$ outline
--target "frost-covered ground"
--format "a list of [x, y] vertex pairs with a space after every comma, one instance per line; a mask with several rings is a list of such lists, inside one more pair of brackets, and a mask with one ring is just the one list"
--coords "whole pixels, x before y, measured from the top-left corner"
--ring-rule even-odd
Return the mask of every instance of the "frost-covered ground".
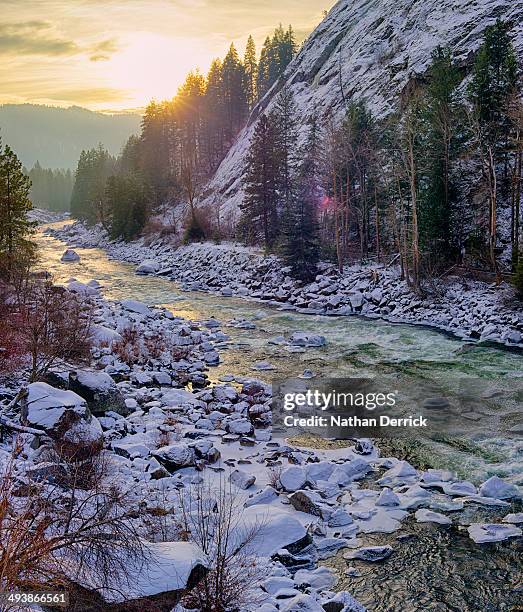
[[111, 257], [138, 264], [137, 273], [152, 274], [173, 279], [186, 289], [216, 292], [225, 297], [235, 295], [258, 300], [284, 308], [312, 314], [343, 315], [360, 315], [383, 318], [390, 321], [429, 325], [452, 333], [462, 338], [501, 342], [511, 346], [523, 345], [523, 311], [510, 285], [503, 283], [499, 286], [457, 277], [450, 277], [433, 283], [424, 298], [413, 294], [401, 279], [397, 267], [354, 265], [346, 268], [341, 276], [333, 265], [323, 265], [315, 282], [303, 287], [289, 277], [288, 272], [275, 256], [265, 256], [258, 250], [234, 244], [194, 244], [175, 249], [158, 239], [146, 246], [142, 239], [132, 243], [111, 242], [99, 227], [89, 229], [78, 222], [60, 229], [47, 229], [48, 233], [74, 247], [99, 247], [105, 249]]
[[[483, 483], [464, 482], [446, 470], [418, 470], [407, 462], [382, 455], [369, 440], [360, 440], [349, 447], [330, 450], [310, 450], [271, 436], [271, 389], [259, 380], [226, 376], [216, 385], [207, 385], [208, 368], [219, 361], [219, 346], [227, 337], [216, 319], [194, 323], [136, 301], [106, 302], [100, 295], [97, 281], [87, 284], [71, 281], [67, 288], [96, 302], [95, 343], [92, 368], [82, 371], [64, 366], [50, 382], [30, 384], [27, 397], [22, 403], [22, 425], [44, 432], [36, 449], [32, 433], [22, 434], [23, 448], [15, 463], [15, 473], [25, 483], [30, 474], [52, 481], [55, 473], [44, 451], [52, 439], [102, 440], [112, 479], [128, 492], [138, 527], [157, 561], [146, 568], [125, 597], [132, 599], [182, 590], [196, 564], [206, 565], [205, 554], [180, 539], [181, 490], [192, 496], [203, 481], [212, 488], [231, 489], [243, 529], [256, 524], [260, 528], [249, 549], [259, 565], [259, 579], [250, 585], [255, 603], [241, 609], [268, 612], [322, 612], [333, 609], [348, 612], [364, 610], [348, 592], [336, 593], [336, 576], [321, 563], [343, 549], [349, 572], [357, 564], [378, 562], [394, 554], [394, 547], [408, 545], [401, 542], [381, 547], [365, 544], [368, 534], [396, 532], [407, 520], [442, 525], [467, 524], [469, 537], [476, 543], [495, 542], [522, 536], [523, 516], [510, 510], [511, 502], [522, 497], [522, 488], [494, 476]], [[495, 508], [493, 523], [484, 523], [474, 518], [474, 509]], [[0, 462], [8, 463], [10, 438], [1, 445]], [[4, 391], [0, 415], [12, 398], [12, 392]], [[11, 408], [7, 416], [18, 423], [20, 410]], [[130, 342], [127, 350], [114, 349], [124, 338]], [[130, 339], [127, 329], [137, 331]]]

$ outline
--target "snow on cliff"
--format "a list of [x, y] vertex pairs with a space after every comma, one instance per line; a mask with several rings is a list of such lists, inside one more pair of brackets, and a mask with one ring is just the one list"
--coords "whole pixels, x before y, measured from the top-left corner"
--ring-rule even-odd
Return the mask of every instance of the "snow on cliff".
[[498, 17], [513, 24], [514, 42], [519, 55], [523, 54], [523, 0], [340, 0], [306, 41], [301, 51], [289, 66], [282, 80], [276, 84], [253, 112], [249, 125], [245, 128], [209, 183], [204, 204], [221, 207], [221, 215], [235, 214], [243, 198], [242, 179], [246, 154], [256, 121], [261, 112], [270, 109], [280, 88], [286, 83], [295, 95], [303, 137], [308, 118], [315, 113], [321, 120], [330, 115], [336, 120], [341, 120], [346, 102], [350, 98], [365, 100], [376, 116], [383, 116], [391, 111], [416, 77], [422, 75], [429, 65], [431, 53], [438, 44], [451, 47], [459, 64], [470, 64], [480, 44], [485, 27], [494, 23]]

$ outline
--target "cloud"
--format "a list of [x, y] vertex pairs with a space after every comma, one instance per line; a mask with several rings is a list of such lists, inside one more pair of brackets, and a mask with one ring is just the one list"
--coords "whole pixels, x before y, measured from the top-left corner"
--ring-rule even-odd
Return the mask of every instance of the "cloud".
[[111, 38], [112, 39], [107, 39], [100, 42], [91, 47], [90, 51], [91, 55], [90, 55], [89, 59], [94, 62], [101, 61], [106, 61], [110, 59], [111, 55], [119, 50], [119, 45], [117, 39]]
[[35, 55], [46, 55], [50, 56], [73, 55], [81, 51], [74, 41], [54, 36], [49, 30], [51, 29], [51, 24], [45, 21], [33, 20], [28, 21], [4, 24], [0, 24], [0, 54]]

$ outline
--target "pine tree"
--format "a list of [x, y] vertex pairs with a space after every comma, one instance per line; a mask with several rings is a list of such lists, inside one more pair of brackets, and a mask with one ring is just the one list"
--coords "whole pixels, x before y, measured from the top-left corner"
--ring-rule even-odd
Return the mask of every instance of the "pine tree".
[[276, 29], [272, 37], [267, 37], [262, 48], [258, 70], [258, 77], [257, 81], [258, 93], [260, 100], [272, 86], [284, 73], [288, 65], [292, 60], [296, 53], [297, 49], [293, 30], [291, 25], [286, 32], [281, 24]]
[[247, 98], [245, 90], [245, 75], [244, 68], [240, 60], [234, 44], [232, 44], [223, 62], [222, 69], [223, 94], [226, 124], [227, 139], [232, 141], [232, 139], [243, 126], [247, 110]]
[[285, 210], [290, 204], [293, 198], [294, 173], [297, 157], [296, 144], [297, 146], [297, 109], [292, 92], [289, 87], [284, 87], [278, 96], [271, 117], [274, 122], [278, 135], [276, 150], [277, 161], [279, 168], [279, 175], [278, 188], [281, 207]]
[[245, 75], [245, 89], [248, 107], [250, 111], [255, 105], [257, 101], [257, 84], [258, 66], [256, 58], [256, 49], [254, 40], [251, 34], [248, 39], [243, 63]]
[[87, 151], [82, 151], [78, 164], [75, 177], [75, 183], [71, 199], [71, 212], [72, 216], [85, 221], [90, 224], [100, 222], [107, 227], [107, 219], [105, 201], [105, 190], [108, 177], [114, 173], [115, 161], [101, 143], [98, 148]]
[[519, 299], [523, 301], [523, 257], [520, 256], [516, 269], [514, 279], [514, 285], [516, 289], [516, 293]]
[[257, 85], [257, 92], [258, 100], [261, 100], [270, 88], [269, 83], [269, 57], [271, 53], [272, 41], [270, 37], [267, 37], [261, 50], [260, 59], [258, 66]]
[[139, 235], [145, 225], [147, 213], [146, 195], [143, 183], [139, 178], [127, 175], [127, 176], [110, 176], [107, 181], [105, 198], [106, 198], [108, 210], [111, 216], [111, 235], [113, 239], [122, 238], [129, 241]]
[[319, 151], [320, 147], [318, 129], [315, 116], [310, 123], [309, 135], [300, 156], [302, 160], [297, 175], [297, 184], [294, 196], [291, 203], [286, 212], [283, 224], [283, 242], [282, 253], [285, 264], [291, 267], [291, 272], [294, 277], [306, 282], [311, 282], [316, 277], [319, 258], [319, 239], [317, 217], [317, 213], [320, 196], [319, 191]]
[[505, 132], [507, 128], [506, 104], [517, 83], [517, 60], [510, 36], [510, 25], [498, 19], [495, 24], [486, 28], [483, 41], [474, 64], [472, 81], [469, 86], [469, 97], [474, 106], [480, 123], [487, 127], [490, 138], [495, 139], [499, 138], [499, 132]]
[[31, 183], [24, 171], [21, 162], [9, 146], [2, 147], [2, 143], [0, 140], [0, 253], [3, 258], [7, 257], [9, 267], [16, 253], [17, 257], [21, 251], [29, 251], [29, 244], [27, 239], [34, 230], [34, 224], [28, 220], [27, 215], [32, 208], [32, 204], [29, 198]]
[[277, 141], [277, 130], [275, 122], [263, 114], [257, 123], [248, 154], [245, 183], [245, 198], [240, 208], [242, 212], [239, 227], [239, 232], [247, 242], [252, 243], [261, 240], [268, 249], [274, 247], [278, 234], [278, 193], [277, 189], [279, 165], [276, 153]]
[[422, 108], [423, 150], [422, 177], [421, 182], [419, 216], [420, 248], [429, 261], [430, 268], [434, 269], [448, 263], [456, 254], [455, 243], [451, 235], [451, 225], [457, 193], [452, 174], [453, 167], [464, 135], [459, 133], [458, 124], [465, 117], [457, 101], [456, 91], [461, 81], [460, 71], [453, 65], [450, 50], [437, 47], [432, 56], [432, 63], [429, 69], [429, 81]]
[[[479, 51], [474, 65], [472, 79], [468, 89], [469, 99], [474, 109], [473, 126], [477, 148], [481, 161], [484, 179], [489, 194], [488, 211], [488, 234], [489, 256], [492, 270], [500, 277], [496, 254], [497, 240], [498, 192], [505, 194], [509, 193], [508, 166], [508, 144], [512, 125], [507, 108], [517, 86], [517, 61], [509, 33], [510, 25], [498, 19], [494, 25], [486, 28], [483, 43]], [[503, 175], [499, 177], [498, 165], [503, 160]]]
[[224, 128], [225, 126], [225, 115], [222, 70], [222, 65], [220, 59], [214, 59], [207, 76], [205, 94], [205, 131], [204, 144], [206, 151], [207, 163], [206, 163], [209, 173], [216, 169], [221, 160], [226, 149]]

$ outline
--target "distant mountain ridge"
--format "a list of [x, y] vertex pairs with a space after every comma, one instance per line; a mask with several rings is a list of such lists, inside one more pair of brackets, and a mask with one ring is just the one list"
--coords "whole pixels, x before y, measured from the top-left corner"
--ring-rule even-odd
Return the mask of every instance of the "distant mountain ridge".
[[4, 143], [9, 145], [16, 153], [27, 168], [31, 168], [38, 159], [42, 167], [75, 169], [81, 150], [97, 146], [101, 141], [111, 154], [118, 154], [128, 137], [139, 132], [141, 119], [140, 114], [116, 114], [112, 115], [95, 112], [76, 106], [65, 108], [28, 104], [0, 104], [0, 135]]

